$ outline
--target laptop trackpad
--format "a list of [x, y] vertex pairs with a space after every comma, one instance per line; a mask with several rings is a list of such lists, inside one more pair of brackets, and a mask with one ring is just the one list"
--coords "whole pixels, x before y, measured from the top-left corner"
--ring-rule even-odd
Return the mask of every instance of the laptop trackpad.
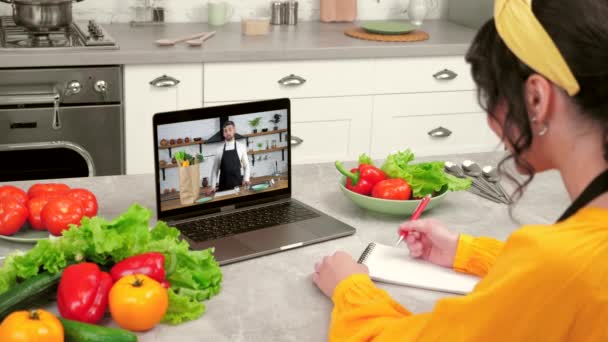
[[256, 252], [255, 250], [247, 246], [241, 242], [234, 236], [218, 240], [196, 243], [192, 244], [192, 248], [199, 250], [213, 247], [215, 250], [215, 257], [220, 263], [227, 260], [232, 260], [241, 257], [245, 255], [250, 255]]
[[288, 225], [278, 226], [250, 232], [238, 235], [237, 239], [247, 246], [256, 250], [257, 251], [261, 251], [279, 249], [279, 248], [301, 242], [307, 242], [315, 239], [317, 237], [314, 234], [306, 230], [301, 223], [294, 223]]

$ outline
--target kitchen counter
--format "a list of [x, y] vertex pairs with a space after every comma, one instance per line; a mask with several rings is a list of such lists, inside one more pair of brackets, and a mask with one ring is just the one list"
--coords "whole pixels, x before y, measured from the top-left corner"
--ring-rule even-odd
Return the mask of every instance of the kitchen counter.
[[[41, 51], [23, 50], [6, 52], [0, 50], [0, 64], [2, 68], [19, 67], [142, 64], [164, 64], [212, 62], [238, 62], [284, 60], [344, 59], [464, 55], [475, 34], [474, 30], [442, 20], [431, 20], [425, 22], [422, 28], [430, 34], [430, 40], [414, 43], [392, 43], [365, 41], [347, 37], [343, 32], [354, 24], [326, 24], [318, 22], [301, 22], [296, 27], [284, 26], [272, 26], [270, 34], [266, 36], [252, 37], [241, 36], [241, 23], [231, 23], [219, 28], [214, 28], [202, 23], [169, 23], [164, 26], [132, 27], [128, 24], [107, 24], [103, 25], [117, 41], [120, 46], [120, 50], [91, 50], [69, 51], [61, 49]], [[156, 39], [179, 37], [216, 29], [218, 34], [199, 48], [192, 48], [182, 44], [172, 47], [157, 47], [154, 42]]]
[[[402, 219], [376, 215], [357, 208], [342, 195], [337, 185], [337, 175], [332, 164], [295, 166], [293, 170], [294, 197], [357, 228], [357, 233], [353, 236], [230, 265], [223, 267], [224, 280], [222, 292], [206, 304], [208, 310], [201, 319], [175, 327], [162, 325], [147, 333], [141, 334], [140, 341], [282, 341], [322, 341], [326, 339], [332, 304], [314, 287], [310, 277], [314, 263], [324, 256], [340, 249], [358, 256], [369, 242], [376, 241], [390, 245], [396, 240], [396, 228]], [[449, 193], [442, 205], [423, 215], [441, 220], [454, 230], [475, 235], [481, 235], [504, 239], [519, 225], [509, 218], [507, 207], [484, 200], [466, 192]], [[100, 216], [113, 217], [121, 213], [134, 201], [154, 209], [154, 177], [150, 175], [138, 175], [66, 180], [69, 185], [89, 188], [96, 193], [100, 202]], [[553, 172], [537, 176], [513, 214], [521, 223], [548, 223], [554, 221], [566, 207], [569, 201], [558, 174]], [[430, 311], [437, 300], [448, 295], [442, 293], [382, 284], [381, 286], [409, 309], [417, 313]], [[436, 160], [450, 160], [456, 162], [471, 159], [483, 163], [496, 163], [500, 157], [499, 153], [432, 158]], [[0, 241], [0, 256], [16, 248], [29, 247]], [[34, 182], [19, 182], [14, 185], [25, 188]]]

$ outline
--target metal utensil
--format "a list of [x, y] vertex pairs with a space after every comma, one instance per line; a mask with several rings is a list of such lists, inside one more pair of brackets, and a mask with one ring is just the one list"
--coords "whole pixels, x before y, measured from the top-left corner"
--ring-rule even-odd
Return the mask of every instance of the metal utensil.
[[212, 37], [216, 34], [216, 31], [213, 31], [199, 38], [195, 39], [187, 40], [186, 43], [187, 44], [192, 47], [201, 46], [204, 42]]
[[208, 32], [201, 32], [196, 34], [188, 36], [181, 37], [173, 39], [160, 39], [155, 41], [156, 44], [160, 46], [173, 46], [178, 43], [187, 41], [192, 40], [203, 37], [208, 34], [210, 33]]
[[[460, 166], [449, 161], [444, 163], [444, 167], [447, 172], [452, 175], [459, 178], [468, 178]], [[496, 203], [503, 204], [503, 202], [498, 200], [492, 196], [490, 196], [483, 192], [479, 189], [473, 184], [473, 186], [467, 190], [469, 192], [486, 199]]]
[[13, 9], [13, 18], [16, 24], [24, 27], [32, 31], [51, 31], [66, 27], [72, 24], [72, 3], [75, 1], [79, 2], [84, 0], [0, 0], [1, 1], [12, 5]]
[[[421, 215], [427, 206], [431, 199], [431, 195], [426, 195], [420, 202], [414, 212], [410, 218], [410, 221], [414, 221], [418, 219]], [[396, 244], [397, 247], [407, 236], [407, 232], [402, 232]]]
[[492, 166], [484, 166], [482, 169], [482, 174], [484, 178], [495, 185], [499, 192], [501, 192], [502, 196], [507, 200], [508, 204], [512, 204], [513, 203], [512, 199], [508, 194], [500, 183], [501, 178], [498, 174], [497, 169]]
[[[472, 178], [479, 188], [483, 189], [488, 195], [497, 196], [497, 199], [503, 199], [502, 194], [490, 183], [483, 177], [483, 173], [481, 167], [476, 163], [470, 160], [466, 160], [462, 163], [462, 167], [466, 175]], [[504, 199], [505, 203], [508, 204], [507, 198], [505, 196]]]

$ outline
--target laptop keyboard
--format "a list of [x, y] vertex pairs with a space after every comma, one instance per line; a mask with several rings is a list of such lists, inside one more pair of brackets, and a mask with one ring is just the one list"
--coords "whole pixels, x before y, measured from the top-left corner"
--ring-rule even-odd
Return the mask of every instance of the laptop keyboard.
[[246, 232], [274, 226], [297, 222], [321, 216], [303, 206], [293, 202], [285, 202], [278, 204], [207, 218], [175, 225], [182, 233], [195, 242], [199, 242], [217, 239]]

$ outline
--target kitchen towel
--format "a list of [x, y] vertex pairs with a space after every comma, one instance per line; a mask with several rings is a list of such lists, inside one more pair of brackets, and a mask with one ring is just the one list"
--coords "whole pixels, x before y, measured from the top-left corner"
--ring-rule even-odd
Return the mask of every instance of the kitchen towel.
[[185, 167], [179, 167], [180, 196], [180, 201], [182, 205], [188, 205], [193, 204], [198, 197], [200, 192], [200, 187], [199, 183], [200, 177], [200, 171], [199, 164], [189, 166]]
[[374, 280], [382, 282], [450, 293], [461, 294], [466, 294], [471, 292], [479, 280], [477, 277], [456, 272], [454, 270], [438, 266], [426, 261], [410, 257], [407, 249], [388, 246], [376, 243], [372, 243], [364, 250], [358, 262], [369, 267], [370, 277]]

